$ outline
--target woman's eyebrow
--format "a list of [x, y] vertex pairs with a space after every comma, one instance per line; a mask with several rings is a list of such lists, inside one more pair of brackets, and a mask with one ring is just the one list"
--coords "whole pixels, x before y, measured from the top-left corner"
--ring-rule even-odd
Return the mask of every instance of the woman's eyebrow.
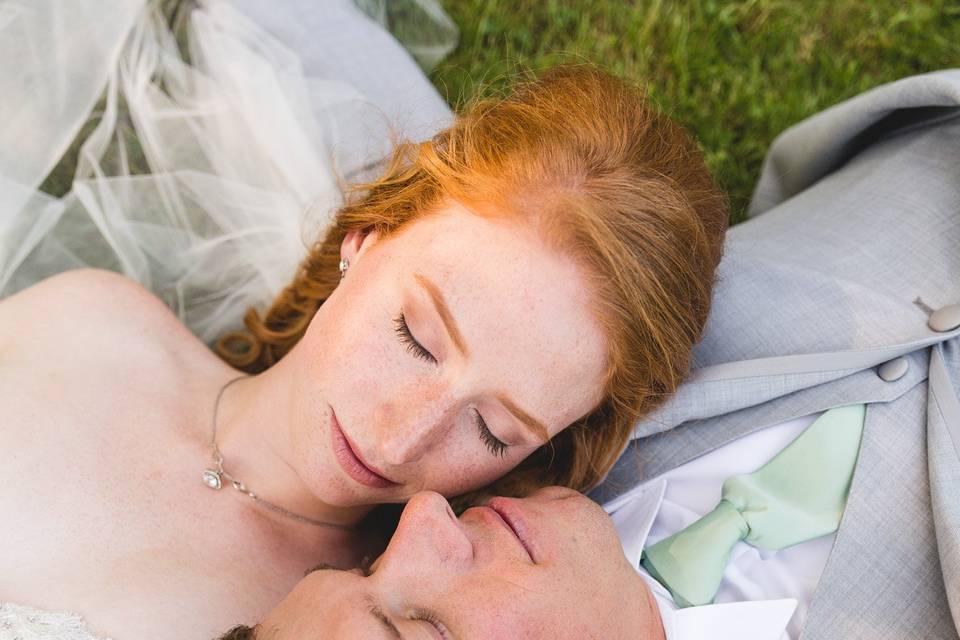
[[[449, 335], [451, 340], [465, 358], [470, 356], [461, 334], [439, 288], [436, 284], [422, 274], [416, 272], [413, 277], [424, 289], [428, 294]], [[497, 399], [514, 417], [528, 428], [537, 437], [544, 442], [549, 441], [549, 432], [544, 424], [522, 409], [503, 393], [497, 395]]]
[[504, 394], [500, 393], [496, 397], [499, 402], [516, 418], [545, 443], [550, 439], [548, 431], [544, 424], [529, 414], [517, 405], [508, 397]]
[[414, 278], [427, 292], [453, 343], [464, 358], [469, 358], [469, 351], [465, 343], [457, 325], [438, 286], [425, 276], [419, 273], [415, 273]]

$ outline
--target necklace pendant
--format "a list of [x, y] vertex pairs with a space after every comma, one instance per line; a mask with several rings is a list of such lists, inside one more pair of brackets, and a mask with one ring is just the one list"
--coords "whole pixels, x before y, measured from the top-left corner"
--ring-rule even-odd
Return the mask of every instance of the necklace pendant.
[[209, 489], [218, 490], [222, 487], [222, 479], [219, 471], [212, 469], [205, 469], [202, 475], [203, 482]]

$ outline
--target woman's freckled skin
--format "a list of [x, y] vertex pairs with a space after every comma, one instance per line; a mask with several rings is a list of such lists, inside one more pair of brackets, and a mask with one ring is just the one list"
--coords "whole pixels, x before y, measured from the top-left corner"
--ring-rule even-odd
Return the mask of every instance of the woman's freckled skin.
[[[591, 310], [591, 301], [581, 269], [569, 258], [555, 252], [520, 221], [487, 220], [454, 203], [443, 212], [417, 221], [391, 237], [348, 237], [350, 266], [346, 279], [318, 311], [303, 339], [277, 367], [285, 372], [293, 405], [288, 442], [293, 467], [313, 493], [327, 504], [344, 506], [403, 501], [422, 488], [453, 496], [485, 485], [509, 471], [540, 445], [495, 399], [500, 393], [547, 426], [551, 436], [592, 410], [602, 398], [607, 344]], [[329, 406], [333, 406], [342, 428], [367, 463], [398, 484], [374, 491], [346, 478], [329, 450]], [[455, 348], [431, 299], [416, 282], [418, 274], [432, 281], [441, 294], [470, 354], [466, 359]], [[408, 326], [415, 339], [432, 342], [444, 358], [438, 365], [417, 357], [397, 336], [396, 317], [409, 308]], [[476, 425], [477, 409], [496, 438], [515, 441], [499, 456], [487, 449]]]

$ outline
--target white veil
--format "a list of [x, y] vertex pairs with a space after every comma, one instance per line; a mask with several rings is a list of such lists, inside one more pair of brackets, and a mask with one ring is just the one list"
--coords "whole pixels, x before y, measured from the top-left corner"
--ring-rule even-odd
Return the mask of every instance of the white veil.
[[[391, 146], [391, 136], [424, 138], [446, 125], [452, 114], [407, 52], [370, 15], [403, 34], [424, 65], [445, 54], [456, 43], [457, 31], [433, 0], [409, 0], [401, 14], [416, 21], [397, 24], [389, 2], [335, 0], [208, 0], [181, 12], [184, 0], [173, 10], [145, 0], [0, 0], [0, 298], [63, 270], [91, 266], [122, 272], [152, 290], [202, 339], [208, 343], [239, 325], [247, 306], [264, 306], [290, 279], [310, 244], [316, 241], [342, 201], [341, 182], [370, 177]], [[83, 139], [75, 158], [62, 159], [74, 139]]]

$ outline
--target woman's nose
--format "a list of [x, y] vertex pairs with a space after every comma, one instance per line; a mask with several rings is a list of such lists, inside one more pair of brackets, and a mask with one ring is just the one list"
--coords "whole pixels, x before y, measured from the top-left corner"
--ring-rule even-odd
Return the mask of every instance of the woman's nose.
[[380, 407], [375, 414], [382, 460], [388, 465], [397, 466], [417, 461], [432, 447], [440, 441], [452, 424], [455, 414], [455, 403], [449, 390], [440, 382], [393, 399]]

